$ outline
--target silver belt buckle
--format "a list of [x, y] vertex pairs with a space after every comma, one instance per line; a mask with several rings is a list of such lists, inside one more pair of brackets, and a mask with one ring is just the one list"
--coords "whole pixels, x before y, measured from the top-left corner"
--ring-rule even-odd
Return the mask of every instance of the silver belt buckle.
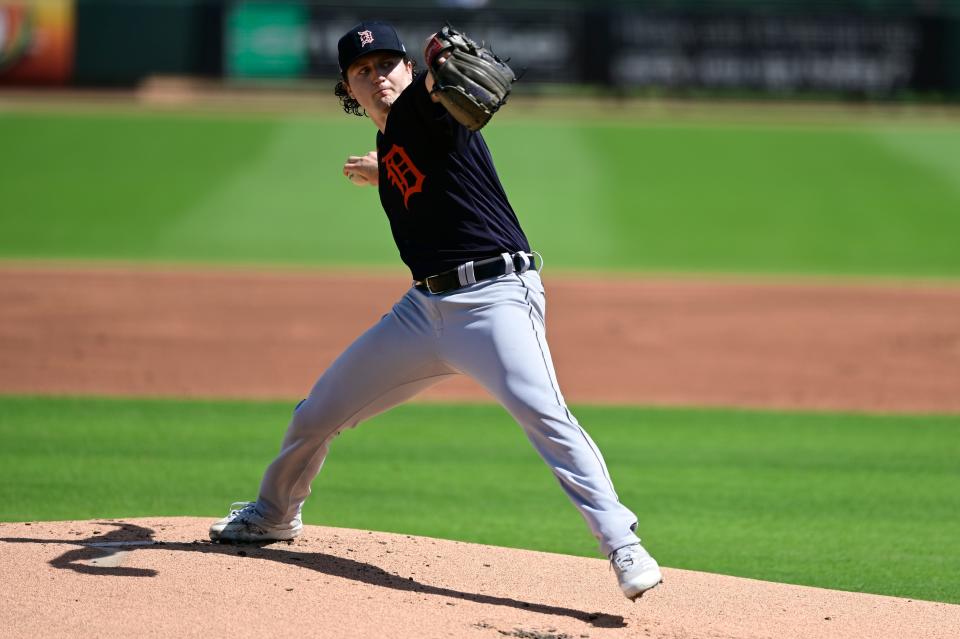
[[433, 294], [438, 294], [441, 292], [433, 289], [433, 284], [436, 280], [436, 276], [429, 276], [423, 280], [429, 292]]

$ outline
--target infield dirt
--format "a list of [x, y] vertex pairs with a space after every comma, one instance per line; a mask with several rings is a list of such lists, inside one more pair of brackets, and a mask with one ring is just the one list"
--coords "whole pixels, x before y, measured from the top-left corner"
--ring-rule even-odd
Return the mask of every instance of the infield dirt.
[[960, 624], [960, 606], [786, 585], [665, 568], [665, 582], [634, 604], [623, 598], [605, 561], [410, 536], [311, 526], [295, 542], [258, 546], [212, 545], [206, 538], [207, 519], [148, 519], [113, 521], [0, 524], [0, 552], [4, 558], [4, 606], [0, 607], [0, 626], [5, 637], [141, 637], [284, 636], [346, 639], [351, 637], [589, 639], [612, 637], [811, 638], [952, 638]]
[[[891, 412], [960, 412], [960, 291], [957, 285], [714, 280], [556, 277], [546, 274], [548, 333], [561, 385], [569, 402]], [[0, 392], [234, 398], [301, 398], [335, 357], [368, 326], [375, 322], [410, 285], [401, 274], [379, 276], [327, 272], [98, 268], [6, 264], [0, 268], [0, 348], [5, 360], [0, 370]], [[439, 384], [425, 395], [426, 399], [489, 401], [487, 393], [465, 378]]]

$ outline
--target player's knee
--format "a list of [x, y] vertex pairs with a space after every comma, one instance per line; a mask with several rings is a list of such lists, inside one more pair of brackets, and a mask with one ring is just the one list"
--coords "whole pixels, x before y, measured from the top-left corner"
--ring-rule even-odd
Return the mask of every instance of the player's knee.
[[330, 432], [338, 430], [342, 426], [334, 416], [334, 412], [322, 402], [317, 401], [312, 396], [301, 401], [295, 409], [291, 423], [291, 430], [301, 436], [316, 437], [326, 437]]
[[555, 401], [546, 401], [537, 403], [519, 401], [508, 407], [508, 409], [516, 421], [526, 429], [532, 428], [539, 431], [545, 428], [551, 430], [559, 430], [567, 428], [577, 428], [579, 424], [566, 406]]

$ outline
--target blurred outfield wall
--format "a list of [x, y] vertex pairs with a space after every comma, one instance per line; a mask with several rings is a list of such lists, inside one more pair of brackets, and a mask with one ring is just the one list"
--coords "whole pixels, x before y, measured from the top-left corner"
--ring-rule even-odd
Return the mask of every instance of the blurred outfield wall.
[[[890, 99], [919, 96], [960, 99], [960, 0], [638, 0], [631, 2], [549, 2], [538, 0], [440, 0], [415, 4], [396, 1], [343, 3], [291, 0], [0, 0], [0, 84], [57, 82], [83, 86], [132, 86], [155, 74], [211, 77], [308, 79], [335, 77], [336, 38], [361, 19], [375, 17], [393, 21], [415, 55], [424, 37], [448, 20], [475, 38], [493, 42], [496, 51], [527, 72], [520, 91], [548, 83], [589, 86], [620, 91], [649, 91], [699, 95], [715, 93], [845, 96]], [[61, 50], [60, 75], [29, 73], [53, 33], [68, 49]], [[51, 7], [57, 7], [59, 18], [50, 22]]]

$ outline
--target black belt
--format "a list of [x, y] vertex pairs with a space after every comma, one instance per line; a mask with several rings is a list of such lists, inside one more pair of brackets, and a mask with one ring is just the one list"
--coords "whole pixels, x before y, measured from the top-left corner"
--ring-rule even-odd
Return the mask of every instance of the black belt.
[[480, 281], [497, 277], [515, 272], [522, 274], [534, 266], [534, 257], [532, 253], [519, 252], [514, 254], [504, 253], [496, 257], [486, 258], [465, 263], [456, 268], [428, 277], [423, 280], [415, 280], [413, 284], [418, 288], [434, 294], [446, 293]]

